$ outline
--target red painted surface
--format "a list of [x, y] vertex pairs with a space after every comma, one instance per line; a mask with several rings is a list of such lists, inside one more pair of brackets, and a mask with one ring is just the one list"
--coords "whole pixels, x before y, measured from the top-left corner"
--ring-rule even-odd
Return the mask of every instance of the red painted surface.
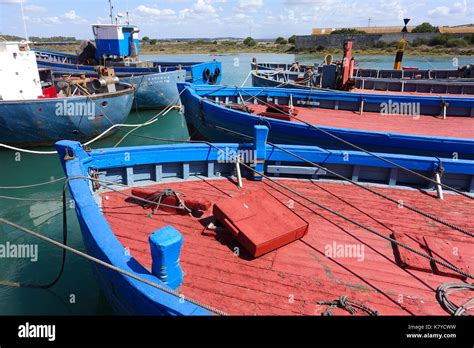
[[[436, 300], [435, 291], [439, 285], [449, 282], [460, 282], [459, 278], [402, 268], [396, 260], [392, 243], [335, 216], [291, 194], [283, 194], [271, 188], [275, 185], [267, 181], [259, 182], [244, 181], [244, 188], [240, 191], [234, 182], [224, 179], [175, 183], [161, 186], [215, 201], [264, 188], [285, 204], [294, 203], [295, 212], [310, 223], [307, 235], [295, 242], [255, 259], [243, 251], [237, 256], [233, 249], [240, 246], [229, 232], [219, 230], [210, 232], [206, 227], [212, 219], [210, 209], [200, 218], [160, 212], [152, 216], [140, 206], [124, 200], [124, 196], [116, 193], [103, 194], [103, 211], [118, 239], [143, 266], [151, 268], [150, 248], [148, 242], [149, 235], [161, 227], [172, 225], [184, 235], [181, 264], [185, 273], [183, 287], [184, 294], [232, 314], [259, 315], [320, 315], [327, 307], [316, 302], [338, 299], [342, 294], [364, 303], [384, 315], [447, 315]], [[472, 270], [474, 263], [474, 245], [471, 238], [391, 203], [352, 185], [294, 180], [281, 182], [325, 205], [342, 213], [388, 236], [396, 232], [418, 237], [429, 236], [456, 242], [465, 264]], [[474, 201], [447, 193], [443, 202], [434, 196], [417, 191], [374, 187], [374, 189], [474, 232]], [[364, 253], [338, 255], [337, 250], [340, 245], [358, 249]], [[473, 294], [460, 292], [453, 295], [452, 300], [460, 302]], [[348, 315], [344, 310], [335, 310], [334, 315]]]
[[[431, 273], [432, 271], [431, 261], [427, 259], [410, 251], [407, 249], [397, 245], [395, 247], [399, 257], [399, 261], [401, 266], [408, 269], [417, 270]], [[413, 235], [402, 233], [395, 232], [393, 236], [395, 240], [421, 252], [430, 253], [423, 238], [423, 236], [417, 235]]]
[[39, 99], [48, 98], [57, 98], [58, 95], [57, 94], [56, 90], [54, 86], [50, 86], [52, 87], [43, 88], [43, 95], [38, 97]]
[[[205, 211], [211, 208], [212, 202], [202, 197], [194, 197], [190, 194], [183, 196], [179, 195], [179, 199], [176, 195], [166, 196], [162, 197], [159, 201], [158, 196], [164, 191], [158, 190], [155, 191], [141, 188], [136, 188], [132, 190], [132, 195], [136, 197], [145, 199], [146, 201], [139, 202], [144, 208], [152, 210], [157, 208], [164, 211], [186, 215], [187, 211], [180, 209], [180, 199], [190, 210], [197, 211]], [[156, 202], [156, 204], [149, 203], [151, 202]]]
[[[472, 272], [469, 266], [464, 260], [462, 256], [462, 252], [459, 245], [462, 242], [455, 240], [448, 240], [442, 239], [435, 237], [429, 236], [425, 236], [424, 239], [431, 255], [437, 258], [449, 263], [468, 273]], [[465, 277], [457, 273], [450, 269], [438, 264], [434, 263], [433, 268], [436, 273], [450, 276], [459, 277], [465, 280]]]
[[[414, 92], [389, 91], [382, 90], [364, 89], [355, 88], [350, 91], [357, 93], [370, 94], [381, 94], [388, 95], [386, 94], [399, 95], [403, 95], [424, 96], [436, 96], [441, 97], [445, 96], [456, 97], [464, 97], [462, 98], [470, 97], [470, 95], [462, 94], [456, 94], [436, 93]], [[407, 81], [411, 81], [413, 80], [409, 80]]]
[[221, 224], [227, 228], [245, 249], [254, 257], [259, 257], [265, 254], [297, 240], [301, 238], [307, 233], [308, 227], [308, 223], [301, 218], [292, 210], [287, 206], [275, 198], [264, 189], [246, 193], [238, 197], [234, 197], [221, 200], [214, 205], [213, 215]]
[[[336, 127], [341, 128], [363, 130], [387, 132], [405, 134], [452, 137], [457, 138], [474, 138], [474, 119], [469, 117], [448, 117], [444, 121], [442, 118], [431, 116], [421, 116], [417, 117], [404, 115], [383, 115], [379, 113], [369, 112], [364, 112], [362, 115], [358, 112], [342, 110], [323, 109], [317, 108], [295, 107], [298, 112], [297, 118], [314, 125]], [[253, 105], [249, 105], [256, 115], [267, 110], [265, 105]], [[298, 122], [294, 118], [292, 122]]]

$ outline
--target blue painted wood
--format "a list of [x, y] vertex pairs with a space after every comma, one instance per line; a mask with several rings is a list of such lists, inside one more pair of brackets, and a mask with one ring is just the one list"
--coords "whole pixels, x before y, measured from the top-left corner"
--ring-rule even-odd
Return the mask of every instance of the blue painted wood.
[[189, 163], [183, 163], [183, 167], [182, 172], [183, 170], [183, 176], [182, 176], [184, 180], [188, 180], [190, 175], [190, 168]]
[[[187, 84], [179, 84], [178, 88], [182, 91], [181, 100], [184, 106], [186, 121], [192, 124], [204, 137], [214, 142], [234, 141], [235, 142], [252, 141], [254, 134], [254, 126], [264, 124], [270, 128], [269, 141], [276, 143], [311, 145], [316, 145], [336, 149], [353, 149], [342, 143], [310, 126], [299, 123], [267, 118], [263, 120], [258, 116], [235, 110], [230, 109], [207, 100], [210, 96], [227, 96], [235, 103], [239, 98], [239, 94], [251, 99], [256, 95], [261, 99], [271, 101], [277, 98], [284, 104], [288, 105], [290, 93], [296, 106], [299, 101], [307, 104], [316, 100], [321, 104], [330, 105], [337, 101], [346, 103], [346, 106], [358, 109], [361, 100], [364, 99], [364, 109], [370, 111], [376, 107], [379, 112], [382, 103], [416, 103], [420, 103], [420, 109], [425, 108], [435, 114], [439, 114], [440, 103], [447, 102], [453, 113], [464, 113], [474, 106], [474, 98], [434, 97], [388, 95], [367, 95], [355, 93], [308, 91], [273, 88], [262, 89], [256, 88], [193, 86]], [[319, 127], [336, 136], [369, 150], [387, 153], [391, 152], [427, 156], [436, 156], [450, 158], [455, 151], [459, 154], [459, 158], [474, 159], [474, 140], [470, 139], [422, 136], [381, 132], [377, 132], [330, 127]], [[246, 137], [240, 136], [228, 131], [243, 133]]]
[[[256, 160], [255, 167], [257, 173], [264, 173], [264, 167], [266, 156], [266, 144], [269, 131], [267, 126], [254, 126], [254, 134], [255, 144], [254, 142], [255, 160]], [[256, 174], [254, 176], [254, 180], [259, 181], [263, 180], [263, 177]]]
[[[132, 181], [138, 184], [138, 179], [145, 180], [154, 176], [158, 181], [164, 172], [170, 178], [179, 181], [187, 170], [182, 167], [189, 167], [189, 172], [230, 173], [234, 164], [217, 162], [220, 152], [207, 144], [201, 143], [102, 149], [85, 152], [79, 143], [70, 141], [61, 141], [56, 144], [60, 160], [67, 177], [88, 176], [91, 169], [98, 169], [101, 179], [105, 175], [108, 180], [112, 177], [118, 182], [125, 182], [126, 173], [133, 175]], [[115, 236], [95, 200], [89, 180], [76, 178], [68, 182], [72, 198], [75, 202], [75, 208], [87, 252], [91, 255], [122, 269], [140, 276], [155, 283], [164, 285], [160, 280], [141, 265], [127, 252]], [[107, 299], [118, 312], [124, 314], [149, 315], [209, 315], [209, 312], [195, 305], [125, 276], [98, 266], [93, 266], [97, 279]], [[327, 150], [311, 146], [283, 145], [285, 149], [309, 160], [342, 172], [353, 166], [360, 166], [359, 183], [366, 176], [372, 181], [376, 172], [387, 172], [391, 170], [391, 166], [364, 153], [349, 151]], [[279, 167], [296, 178], [310, 177], [318, 170], [287, 153], [267, 145], [265, 151], [266, 170], [269, 175]], [[466, 189], [473, 190], [474, 160], [451, 160], [447, 159], [442, 162], [445, 169], [443, 182], [449, 184], [452, 177]], [[378, 154], [381, 156], [418, 172], [432, 172], [438, 165], [437, 158], [392, 154]], [[232, 151], [247, 151], [255, 149], [253, 144], [215, 144], [217, 148]], [[417, 181], [407, 175], [399, 175], [398, 185], [414, 182], [416, 188]], [[71, 160], [64, 160], [67, 151], [75, 157]], [[387, 183], [387, 177], [382, 173], [378, 181]], [[285, 166], [277, 166], [276, 163], [285, 163]], [[318, 171], [323, 176], [325, 171]]]
[[[28, 145], [52, 144], [57, 141], [65, 138], [78, 141], [87, 141], [102, 133], [114, 124], [124, 123], [128, 116], [132, 107], [134, 98], [133, 88], [123, 92], [101, 94], [94, 96], [84, 96], [14, 101], [0, 101], [0, 142], [9, 144]], [[82, 110], [96, 110], [93, 119], [87, 115], [57, 115], [58, 105], [63, 103], [80, 105]], [[102, 103], [107, 103], [107, 107], [102, 107]], [[108, 134], [113, 134], [113, 131]]]
[[266, 172], [270, 174], [275, 174], [275, 176], [282, 174], [283, 175], [298, 175], [309, 176], [322, 175], [326, 175], [327, 172], [318, 168], [314, 167], [293, 166], [271, 165], [267, 165]]
[[353, 167], [352, 178], [352, 180], [356, 182], [359, 181], [360, 168], [361, 167], [357, 165]]
[[[204, 81], [203, 76], [204, 69], [209, 69], [211, 73], [215, 73], [216, 69], [220, 69], [220, 74], [215, 81], [218, 85], [222, 80], [222, 63], [217, 61], [203, 62], [164, 62], [156, 61], [151, 63], [152, 67], [146, 67], [114, 66], [113, 68], [118, 76], [133, 76], [139, 74], [146, 74], [166, 72], [170, 72], [178, 70], [184, 70], [188, 72], [186, 81], [191, 83], [206, 84], [210, 81]], [[68, 72], [90, 74], [95, 73], [95, 66], [79, 64], [77, 56], [60, 52], [45, 50], [34, 49], [37, 57], [38, 65], [51, 68], [56, 71], [61, 72]]]
[[391, 186], [395, 186], [397, 184], [398, 168], [393, 168], [390, 170], [390, 174], [389, 185]]
[[210, 179], [211, 178], [215, 177], [215, 169], [214, 162], [207, 162], [207, 175]]
[[162, 165], [157, 164], [159, 165], [155, 165], [155, 181], [160, 182], [161, 182], [163, 177], [162, 174]]

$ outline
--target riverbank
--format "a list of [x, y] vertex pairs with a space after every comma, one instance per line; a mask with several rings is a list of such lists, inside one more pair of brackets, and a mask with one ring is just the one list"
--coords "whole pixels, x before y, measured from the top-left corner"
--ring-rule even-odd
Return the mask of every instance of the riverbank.
[[[302, 54], [325, 54], [342, 55], [343, 51], [338, 48], [320, 47], [308, 50], [304, 50], [296, 51], [294, 45], [279, 45], [268, 42], [261, 42], [252, 47], [247, 46], [242, 43], [233, 41], [225, 41], [221, 42], [211, 41], [192, 41], [188, 42], [158, 42], [154, 45], [148, 44], [141, 44], [141, 54], [149, 55], [160, 54], [200, 54], [221, 55], [245, 53], [279, 53]], [[408, 47], [405, 52], [407, 55], [422, 56], [428, 55], [435, 56], [474, 56], [474, 45], [466, 47], [455, 47], [449, 48], [438, 46], [428, 46]], [[353, 55], [392, 55], [396, 52], [395, 47], [386, 47], [382, 48], [373, 47], [353, 50]], [[68, 45], [41, 45], [36, 48], [71, 53], [75, 53], [75, 49], [79, 45], [72, 44]]]

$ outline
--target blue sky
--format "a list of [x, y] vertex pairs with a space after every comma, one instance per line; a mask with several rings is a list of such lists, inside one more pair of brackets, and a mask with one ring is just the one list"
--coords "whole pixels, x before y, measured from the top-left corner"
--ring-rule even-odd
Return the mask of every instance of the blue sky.
[[[131, 22], [141, 27], [141, 36], [145, 35], [153, 38], [245, 36], [252, 36], [258, 38], [271, 38], [296, 34], [310, 34], [312, 27], [343, 27], [366, 26], [370, 17], [373, 26], [394, 25], [401, 25], [404, 17], [412, 18], [412, 25], [427, 21], [435, 25], [453, 25], [474, 23], [474, 0], [298, 0], [113, 0], [115, 14], [129, 11]], [[23, 0], [23, 5], [27, 30], [29, 36], [52, 36], [56, 35], [73, 36], [83, 39], [92, 37], [90, 25], [97, 22], [108, 23], [108, 0], [77, 0], [73, 1], [45, 0]], [[0, 0], [0, 33], [22, 35], [24, 31], [21, 17], [20, 0]]]

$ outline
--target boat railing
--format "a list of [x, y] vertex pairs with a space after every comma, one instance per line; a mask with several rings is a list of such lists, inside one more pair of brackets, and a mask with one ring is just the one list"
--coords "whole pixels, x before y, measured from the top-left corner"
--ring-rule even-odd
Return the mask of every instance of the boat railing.
[[35, 54], [37, 59], [44, 60], [68, 64], [73, 64], [72, 59], [66, 55], [53, 53], [54, 52], [45, 51], [41, 51], [35, 50]]

